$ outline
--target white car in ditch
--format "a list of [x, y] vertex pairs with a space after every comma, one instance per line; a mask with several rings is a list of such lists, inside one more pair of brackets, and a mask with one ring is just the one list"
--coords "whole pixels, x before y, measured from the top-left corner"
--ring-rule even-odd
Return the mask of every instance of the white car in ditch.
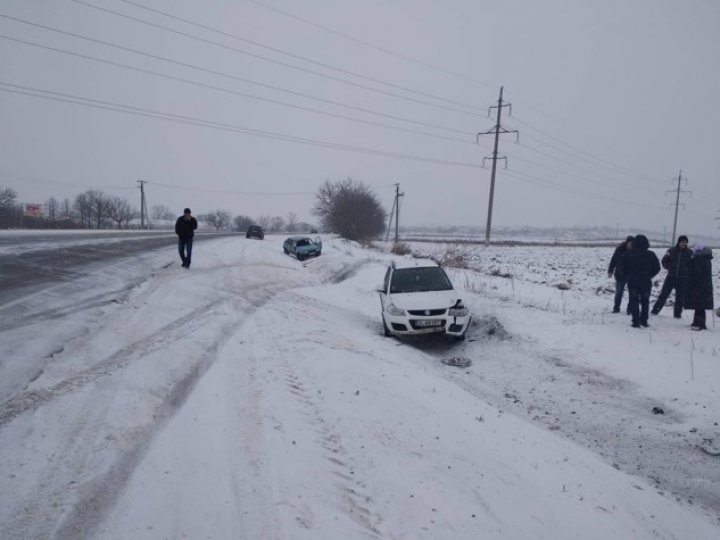
[[455, 290], [449, 278], [439, 263], [433, 259], [404, 259], [391, 262], [387, 269], [383, 285], [378, 290], [380, 297], [384, 332], [386, 336], [443, 333], [458, 340], [464, 339], [472, 317]]

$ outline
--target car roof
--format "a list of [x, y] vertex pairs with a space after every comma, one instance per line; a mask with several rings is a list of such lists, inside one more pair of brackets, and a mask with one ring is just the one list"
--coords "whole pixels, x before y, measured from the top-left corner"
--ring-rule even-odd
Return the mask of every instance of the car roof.
[[428, 258], [403, 258], [392, 261], [392, 265], [397, 269], [415, 268], [426, 267], [439, 267], [440, 265], [436, 260]]
[[289, 240], [296, 240], [305, 239], [310, 240], [310, 238], [306, 236], [295, 235], [297, 236], [291, 236], [286, 239]]

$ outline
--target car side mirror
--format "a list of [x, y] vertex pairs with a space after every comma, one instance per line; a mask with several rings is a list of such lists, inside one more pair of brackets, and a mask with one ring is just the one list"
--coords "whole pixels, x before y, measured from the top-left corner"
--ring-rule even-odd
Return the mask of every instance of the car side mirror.
[[376, 286], [376, 291], [380, 293], [385, 293], [385, 290], [382, 284]]

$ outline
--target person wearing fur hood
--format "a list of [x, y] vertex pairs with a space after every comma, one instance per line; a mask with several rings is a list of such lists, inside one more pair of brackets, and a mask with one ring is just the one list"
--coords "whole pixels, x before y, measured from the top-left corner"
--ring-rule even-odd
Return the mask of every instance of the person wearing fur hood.
[[629, 309], [632, 316], [632, 327], [637, 328], [641, 326], [648, 327], [649, 301], [652, 285], [652, 280], [660, 271], [660, 263], [654, 252], [649, 250], [650, 244], [645, 234], [635, 235], [632, 245], [632, 249], [628, 251], [622, 259], [623, 272], [627, 279], [629, 294]]
[[706, 310], [714, 308], [712, 278], [712, 250], [701, 243], [696, 243], [693, 247], [693, 254], [689, 262], [689, 271], [687, 287], [684, 295], [683, 308], [695, 310], [691, 330], [706, 330]]

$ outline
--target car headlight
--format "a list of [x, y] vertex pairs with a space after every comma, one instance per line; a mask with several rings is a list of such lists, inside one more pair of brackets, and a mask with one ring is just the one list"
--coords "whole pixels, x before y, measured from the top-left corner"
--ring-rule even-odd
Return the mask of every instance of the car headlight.
[[464, 317], [468, 315], [469, 311], [464, 305], [461, 300], [457, 300], [456, 304], [448, 310], [448, 315], [455, 317]]
[[393, 304], [392, 303], [387, 306], [386, 310], [390, 315], [397, 316], [404, 316], [406, 311], [397, 307]]

